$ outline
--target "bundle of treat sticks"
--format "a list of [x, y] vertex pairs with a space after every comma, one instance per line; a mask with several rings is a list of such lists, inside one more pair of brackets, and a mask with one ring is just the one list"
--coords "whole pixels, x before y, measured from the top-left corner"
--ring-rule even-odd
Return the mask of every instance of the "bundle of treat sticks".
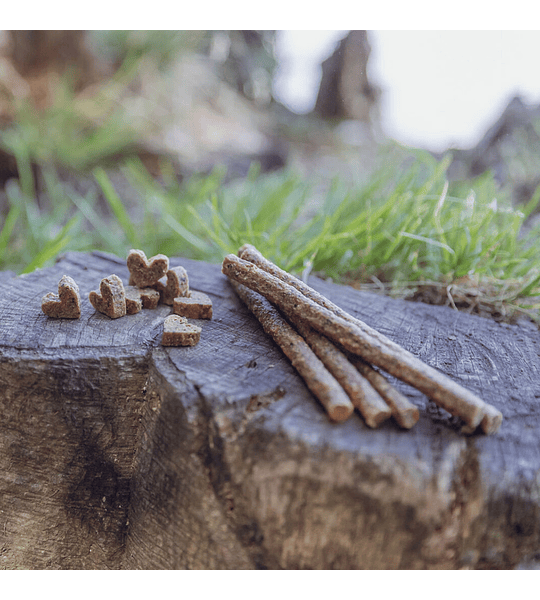
[[419, 409], [390, 384], [374, 366], [421, 391], [439, 406], [464, 421], [463, 433], [473, 433], [479, 426], [485, 434], [496, 433], [502, 422], [502, 414], [498, 410], [363, 322], [344, 311], [306, 284], [269, 261], [252, 245], [246, 244], [239, 249], [238, 256], [230, 253], [223, 261], [222, 272], [228, 276], [237, 294], [289, 359], [308, 387], [324, 407], [332, 421], [341, 422], [347, 419], [356, 407], [369, 427], [375, 428], [392, 416], [401, 427], [411, 429], [419, 419]]

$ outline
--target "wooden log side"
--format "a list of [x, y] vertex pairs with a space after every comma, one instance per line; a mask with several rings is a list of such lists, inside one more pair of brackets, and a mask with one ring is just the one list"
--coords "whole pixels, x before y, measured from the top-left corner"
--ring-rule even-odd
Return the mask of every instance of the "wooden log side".
[[59, 350], [52, 357], [38, 358], [27, 353], [8, 358], [3, 355], [0, 367], [1, 400], [0, 479], [0, 549], [0, 568], [55, 568], [76, 569], [117, 567], [124, 550], [130, 495], [131, 473], [142, 393], [147, 374], [144, 357], [101, 354], [97, 356], [72, 356], [70, 352]]
[[[313, 279], [309, 283], [325, 296], [502, 411], [505, 420], [498, 434], [463, 436], [459, 422], [414, 389], [390, 377], [390, 381], [420, 409], [420, 421], [406, 432], [389, 420], [377, 430], [369, 429], [356, 414], [342, 424], [332, 424], [288, 361], [239, 300], [219, 266], [171, 257], [171, 266], [185, 266], [192, 287], [213, 299], [214, 319], [196, 322], [202, 327], [201, 340], [195, 347], [166, 348], [160, 345], [163, 319], [173, 310], [168, 305], [113, 320], [93, 310], [87, 294], [113, 272], [128, 282], [125, 260], [99, 253], [69, 253], [52, 267], [14, 278], [1, 276], [0, 317], [0, 568], [165, 569], [330, 568], [508, 568], [534, 564], [540, 545], [540, 335], [537, 329], [500, 324], [444, 308], [404, 302]], [[81, 320], [52, 320], [41, 313], [41, 296], [54, 290], [63, 274], [73, 276], [82, 294]]]

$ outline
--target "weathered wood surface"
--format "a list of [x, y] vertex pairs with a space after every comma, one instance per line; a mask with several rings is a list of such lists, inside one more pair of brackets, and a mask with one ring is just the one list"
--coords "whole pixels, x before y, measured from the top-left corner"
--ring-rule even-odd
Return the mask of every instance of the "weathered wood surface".
[[[163, 319], [172, 311], [167, 305], [114, 320], [93, 311], [87, 294], [112, 272], [128, 282], [126, 262], [109, 255], [69, 253], [53, 267], [20, 277], [1, 277], [0, 328], [0, 568], [147, 568], [289, 568], [510, 568], [538, 563], [540, 554], [540, 335], [538, 330], [500, 324], [439, 307], [402, 302], [313, 279], [310, 283], [330, 299], [500, 409], [505, 417], [499, 434], [462, 436], [459, 423], [415, 390], [399, 382], [394, 384], [421, 409], [420, 421], [411, 431], [400, 430], [391, 420], [371, 431], [356, 414], [343, 424], [332, 424], [279, 350], [236, 297], [219, 266], [172, 258], [171, 265], [186, 267], [192, 288], [207, 293], [214, 302], [214, 320], [202, 323], [201, 343], [191, 348], [165, 348], [160, 345]], [[83, 299], [81, 320], [50, 320], [39, 309], [43, 294], [55, 290], [64, 273], [76, 279]]]

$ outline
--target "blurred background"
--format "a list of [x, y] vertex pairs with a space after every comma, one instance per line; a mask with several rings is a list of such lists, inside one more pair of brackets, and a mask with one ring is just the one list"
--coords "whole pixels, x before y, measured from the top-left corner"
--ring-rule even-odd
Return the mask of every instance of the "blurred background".
[[[540, 48], [539, 32], [483, 31], [248, 30], [128, 31], [7, 31], [0, 31], [0, 268], [22, 273], [47, 264], [61, 251], [101, 249], [124, 255], [130, 247], [215, 261], [247, 241], [257, 244], [285, 268], [305, 273], [309, 271], [395, 291], [398, 279], [402, 296], [418, 294], [419, 282], [447, 286], [465, 278], [478, 287], [480, 275], [493, 286], [503, 281], [529, 293], [537, 289], [537, 265], [531, 262], [531, 235], [536, 233], [540, 195], [540, 82], [534, 65]], [[513, 238], [501, 242], [501, 230], [512, 231]], [[479, 223], [469, 230], [472, 206]], [[516, 240], [530, 240], [518, 248]]]
[[[507, 176], [502, 165], [473, 156], [486, 134], [508, 108], [517, 121], [534, 120], [540, 100], [540, 81], [535, 75], [534, 61], [540, 49], [540, 33], [533, 31], [241, 31], [0, 31], [0, 123], [5, 131], [25, 106], [46, 112], [67, 102], [66, 94], [72, 94], [79, 116], [90, 127], [105, 121], [116, 111], [114, 129], [109, 130], [109, 148], [94, 148], [94, 155], [122, 150], [135, 143], [149, 156], [168, 155], [186, 172], [200, 171], [222, 160], [233, 171], [244, 172], [251, 159], [260, 159], [263, 169], [279, 168], [290, 163], [305, 168], [306, 147], [289, 145], [301, 138], [299, 128], [318, 147], [331, 144], [356, 146], [389, 140], [441, 154], [449, 149], [468, 150], [469, 154], [458, 154], [462, 176], [494, 166], [501, 180]], [[67, 131], [50, 131], [39, 152], [43, 155], [54, 154], [52, 146], [61, 146]], [[2, 181], [10, 177], [9, 158], [5, 155], [0, 167]], [[79, 152], [63, 162], [93, 161]], [[9, 154], [9, 141], [0, 144]]]
[[[540, 104], [540, 81], [535, 72], [535, 57], [540, 55], [540, 31], [424, 31], [369, 31], [368, 38], [371, 48], [368, 69], [369, 78], [382, 90], [380, 98], [380, 120], [385, 134], [406, 143], [442, 151], [450, 147], [473, 147], [496, 120], [513, 97], [520, 96], [525, 103]], [[340, 31], [279, 31], [276, 38], [277, 67], [273, 82], [274, 96], [295, 112], [304, 113], [313, 110], [321, 75], [321, 64], [334, 50], [337, 44], [348, 32]]]

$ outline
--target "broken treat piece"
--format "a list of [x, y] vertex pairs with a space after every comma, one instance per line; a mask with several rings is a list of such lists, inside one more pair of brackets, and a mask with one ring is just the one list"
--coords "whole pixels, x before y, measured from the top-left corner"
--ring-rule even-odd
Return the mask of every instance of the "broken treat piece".
[[186, 270], [181, 265], [168, 270], [165, 277], [161, 278], [153, 287], [159, 291], [161, 295], [161, 301], [168, 305], [173, 305], [174, 299], [178, 297], [185, 297], [189, 296], [189, 282]]
[[149, 309], [155, 309], [159, 303], [160, 297], [160, 293], [156, 290], [152, 288], [139, 288], [135, 286], [125, 286], [126, 304], [126, 314], [134, 314], [139, 312], [142, 308]]
[[173, 312], [179, 315], [194, 319], [212, 319], [212, 315], [213, 311], [212, 302], [208, 296], [201, 292], [191, 291], [189, 297], [175, 297], [173, 304]]
[[100, 290], [101, 294], [95, 291], [90, 292], [89, 297], [89, 301], [95, 309], [112, 318], [118, 318], [126, 315], [126, 299], [124, 287], [120, 278], [113, 274], [108, 277], [101, 280], [100, 285]]
[[142, 303], [142, 307], [145, 309], [155, 309], [158, 305], [160, 298], [160, 293], [156, 289], [150, 288], [140, 288], [138, 289]]
[[42, 310], [47, 316], [55, 318], [80, 318], [81, 313], [80, 306], [80, 299], [79, 288], [73, 279], [69, 275], [64, 275], [61, 279], [58, 285], [58, 294], [50, 292], [43, 297], [42, 302]]
[[169, 268], [169, 260], [167, 256], [162, 254], [155, 255], [149, 261], [142, 250], [132, 249], [128, 254], [127, 261], [127, 265], [130, 272], [129, 284], [141, 288], [149, 287], [157, 283], [161, 277], [165, 275]]
[[135, 314], [141, 311], [143, 306], [142, 300], [139, 288], [132, 286], [127, 286], [124, 288], [125, 292], [126, 310], [126, 314]]
[[201, 328], [189, 323], [186, 318], [178, 315], [171, 315], [166, 317], [164, 323], [164, 329], [161, 343], [165, 346], [194, 346], [199, 342], [200, 338]]

